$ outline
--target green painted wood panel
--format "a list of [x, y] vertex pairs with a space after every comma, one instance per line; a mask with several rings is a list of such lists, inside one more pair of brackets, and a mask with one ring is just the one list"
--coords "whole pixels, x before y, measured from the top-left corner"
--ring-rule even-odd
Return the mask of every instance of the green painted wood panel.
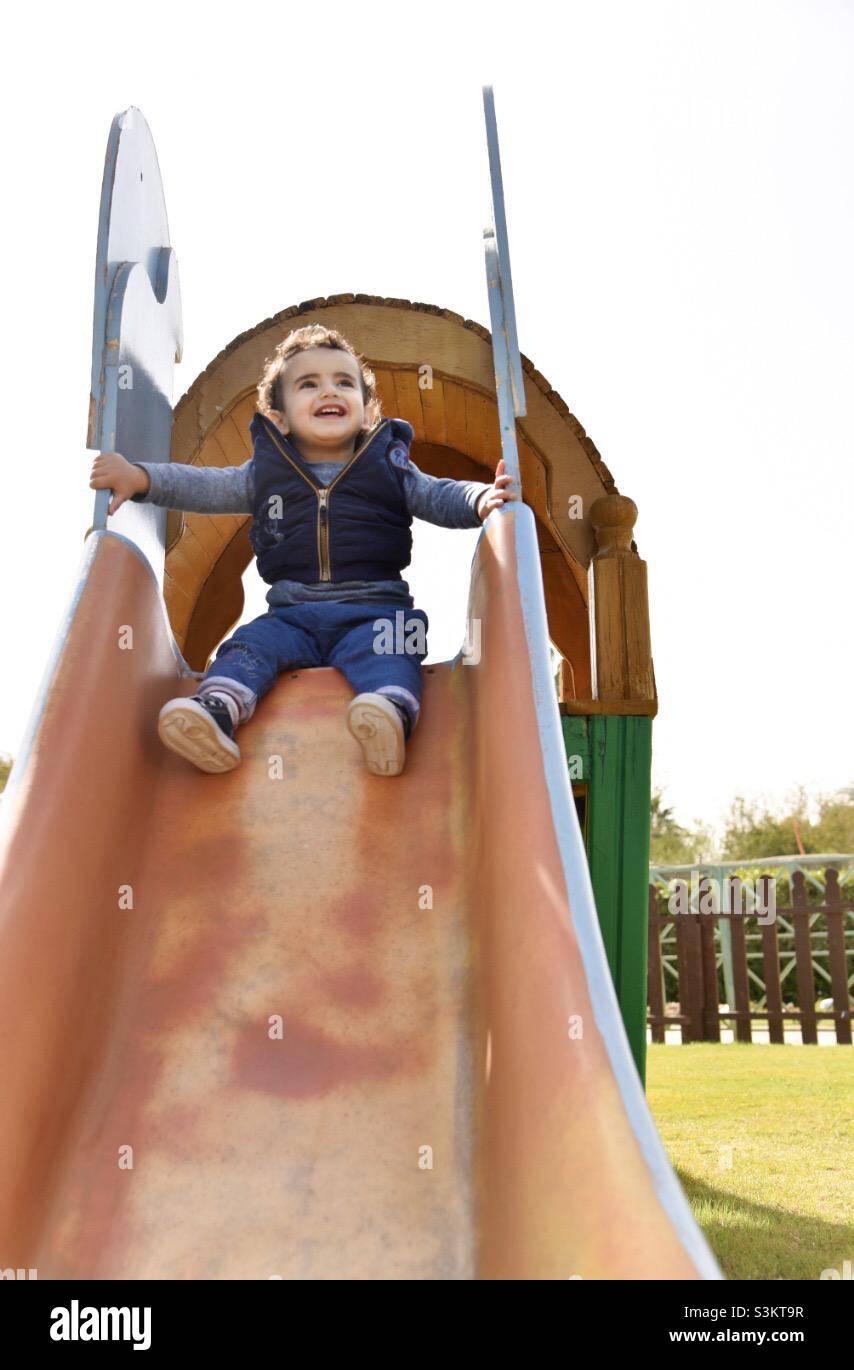
[[591, 877], [602, 935], [626, 1030], [641, 1081], [645, 1083], [648, 918], [647, 897], [649, 867], [652, 719], [644, 717], [591, 716], [586, 718], [562, 717], [566, 757], [580, 757], [587, 789], [586, 840]]

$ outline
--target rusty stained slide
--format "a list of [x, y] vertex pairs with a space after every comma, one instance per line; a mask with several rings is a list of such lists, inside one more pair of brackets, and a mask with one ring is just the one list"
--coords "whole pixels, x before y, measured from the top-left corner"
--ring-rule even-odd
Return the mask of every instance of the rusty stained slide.
[[[610, 985], [562, 751], [557, 706], [547, 667], [547, 636], [533, 513], [523, 505], [488, 516], [474, 557], [468, 615], [481, 629], [469, 655], [424, 669], [424, 706], [400, 777], [370, 776], [344, 719], [351, 688], [332, 667], [285, 673], [238, 734], [243, 763], [229, 774], [206, 775], [160, 745], [157, 712], [170, 696], [193, 693], [198, 679], [179, 655], [151, 567], [129, 539], [104, 530], [88, 535], [79, 582], [64, 617], [2, 809], [0, 963], [0, 1268], [36, 1268], [39, 1279], [630, 1279], [721, 1278], [653, 1128]], [[583, 1039], [569, 1038], [567, 1020], [581, 1014]], [[132, 648], [119, 647], [124, 626], [133, 626]]]

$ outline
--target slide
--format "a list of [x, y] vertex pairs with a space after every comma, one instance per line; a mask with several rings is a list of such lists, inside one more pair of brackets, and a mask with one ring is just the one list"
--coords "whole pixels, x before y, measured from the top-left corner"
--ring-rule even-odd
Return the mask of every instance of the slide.
[[173, 638], [156, 575], [132, 540], [103, 528], [89, 532], [82, 564], [3, 803], [0, 860], [0, 1267], [43, 1280], [720, 1279], [656, 1132], [628, 1046], [606, 962], [568, 776], [553, 683], [534, 513], [520, 502], [488, 516], [472, 562], [467, 641], [455, 660], [425, 667], [423, 709], [400, 777], [370, 776], [345, 722], [349, 685], [334, 668], [286, 672], [238, 734], [243, 764], [226, 775], [205, 775], [161, 746], [155, 728], [160, 705], [197, 685]]

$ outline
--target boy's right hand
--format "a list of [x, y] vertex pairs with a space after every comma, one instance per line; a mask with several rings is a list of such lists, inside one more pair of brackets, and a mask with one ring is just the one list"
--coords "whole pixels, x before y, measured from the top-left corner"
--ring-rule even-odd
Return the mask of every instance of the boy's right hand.
[[138, 493], [144, 493], [149, 489], [150, 483], [148, 475], [142, 468], [129, 462], [117, 452], [101, 452], [94, 458], [90, 476], [90, 488], [97, 489], [109, 488], [115, 493], [107, 511], [108, 515], [114, 514], [126, 500]]

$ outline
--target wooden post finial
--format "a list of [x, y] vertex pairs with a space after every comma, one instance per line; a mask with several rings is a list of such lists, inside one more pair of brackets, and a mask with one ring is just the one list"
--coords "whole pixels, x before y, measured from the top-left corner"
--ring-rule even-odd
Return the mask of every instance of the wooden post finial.
[[633, 529], [638, 517], [638, 509], [633, 500], [620, 494], [610, 493], [597, 499], [590, 508], [590, 521], [593, 526], [599, 550], [594, 555], [598, 557], [632, 554]]
[[596, 500], [588, 513], [599, 546], [589, 565], [591, 649], [594, 683], [594, 699], [618, 708], [628, 706], [644, 708], [651, 714], [656, 713], [657, 703], [650, 644], [647, 578], [647, 568], [633, 545], [633, 530], [639, 512], [633, 500], [618, 494], [609, 494]]

